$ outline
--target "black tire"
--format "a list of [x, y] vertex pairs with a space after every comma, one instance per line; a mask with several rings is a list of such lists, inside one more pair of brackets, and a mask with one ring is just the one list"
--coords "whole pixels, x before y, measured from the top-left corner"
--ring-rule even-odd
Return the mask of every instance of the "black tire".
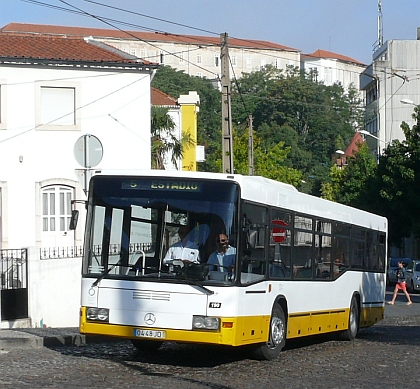
[[353, 296], [351, 301], [348, 322], [348, 328], [345, 330], [339, 333], [339, 340], [350, 341], [354, 339], [355, 339], [359, 329], [359, 308], [357, 300], [355, 296]]
[[140, 351], [147, 352], [153, 352], [158, 350], [161, 346], [163, 342], [159, 341], [144, 340], [132, 339], [131, 340], [131, 341], [134, 347]]
[[273, 308], [271, 318], [269, 332], [269, 338], [268, 342], [262, 344], [257, 347], [254, 351], [254, 355], [257, 359], [264, 360], [272, 360], [278, 357], [281, 351], [285, 344], [286, 338], [286, 328], [287, 328], [285, 316], [282, 308], [276, 303]]

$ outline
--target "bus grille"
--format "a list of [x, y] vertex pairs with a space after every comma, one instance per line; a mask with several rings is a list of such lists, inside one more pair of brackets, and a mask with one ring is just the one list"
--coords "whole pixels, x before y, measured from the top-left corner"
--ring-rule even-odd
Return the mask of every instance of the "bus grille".
[[170, 301], [170, 294], [168, 293], [153, 292], [147, 291], [133, 291], [133, 299], [149, 300], [162, 301]]

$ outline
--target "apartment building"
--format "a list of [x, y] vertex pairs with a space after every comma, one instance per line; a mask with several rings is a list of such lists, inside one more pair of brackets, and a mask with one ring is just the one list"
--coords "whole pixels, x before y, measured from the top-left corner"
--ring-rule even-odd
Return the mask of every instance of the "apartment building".
[[330, 86], [338, 82], [342, 84], [345, 89], [348, 89], [350, 85], [360, 90], [360, 74], [364, 72], [366, 68], [366, 65], [352, 58], [336, 53], [319, 49], [310, 54], [301, 54], [301, 68], [307, 72], [316, 71], [317, 81], [321, 81]]
[[[57, 35], [69, 37], [73, 36], [86, 37], [91, 36], [96, 40], [100, 41], [136, 57], [161, 64], [170, 66], [192, 76], [205, 77], [209, 79], [219, 79], [221, 71], [220, 52], [222, 36], [200, 36], [131, 31], [124, 32], [119, 30], [49, 25], [16, 23], [10, 23], [2, 28], [1, 31], [16, 34], [27, 33], [35, 35]], [[230, 77], [240, 78], [243, 74], [258, 70], [269, 64], [283, 70], [288, 65], [300, 67], [300, 50], [268, 41], [257, 40], [228, 37], [229, 54], [231, 63]]]

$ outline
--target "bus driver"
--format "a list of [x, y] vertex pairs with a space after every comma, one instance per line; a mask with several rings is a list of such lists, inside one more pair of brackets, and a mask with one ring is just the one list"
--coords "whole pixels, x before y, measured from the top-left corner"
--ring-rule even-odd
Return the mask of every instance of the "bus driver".
[[224, 234], [219, 234], [216, 239], [217, 249], [210, 256], [207, 263], [213, 265], [216, 271], [223, 272], [228, 272], [230, 275], [233, 271], [236, 257], [236, 248], [229, 245], [229, 241], [228, 237]]

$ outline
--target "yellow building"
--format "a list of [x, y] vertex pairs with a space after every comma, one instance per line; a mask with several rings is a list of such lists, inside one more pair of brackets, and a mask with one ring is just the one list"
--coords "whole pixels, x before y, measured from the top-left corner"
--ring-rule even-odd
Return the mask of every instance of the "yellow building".
[[200, 100], [197, 92], [190, 91], [188, 95], [181, 95], [178, 100], [178, 103], [181, 107], [181, 122], [182, 136], [187, 135], [188, 133], [192, 145], [183, 147], [182, 170], [191, 171], [197, 171], [197, 114], [199, 111], [199, 106]]

